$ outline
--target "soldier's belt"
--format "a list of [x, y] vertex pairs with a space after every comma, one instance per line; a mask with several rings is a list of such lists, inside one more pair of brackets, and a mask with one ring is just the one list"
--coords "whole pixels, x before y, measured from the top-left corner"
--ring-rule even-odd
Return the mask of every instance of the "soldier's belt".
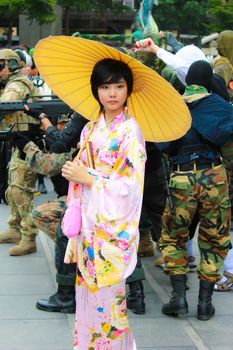
[[201, 163], [199, 162], [193, 162], [182, 164], [175, 164], [171, 167], [172, 171], [193, 171], [206, 169], [213, 168], [218, 165], [222, 164], [222, 162], [220, 158], [210, 162]]

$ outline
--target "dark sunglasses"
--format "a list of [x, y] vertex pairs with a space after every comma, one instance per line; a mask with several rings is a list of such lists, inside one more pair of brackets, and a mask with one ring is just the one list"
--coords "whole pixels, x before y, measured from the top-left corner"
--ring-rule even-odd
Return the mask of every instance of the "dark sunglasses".
[[4, 69], [5, 67], [5, 63], [0, 63], [0, 71]]

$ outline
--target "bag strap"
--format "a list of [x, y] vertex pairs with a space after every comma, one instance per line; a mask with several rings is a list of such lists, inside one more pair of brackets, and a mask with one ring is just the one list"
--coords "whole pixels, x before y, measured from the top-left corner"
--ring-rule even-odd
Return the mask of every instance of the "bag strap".
[[81, 155], [85, 148], [87, 143], [88, 142], [93, 131], [96, 124], [96, 122], [93, 122], [93, 123], [90, 130], [89, 131], [82, 146], [81, 147], [76, 157], [74, 158], [76, 159], [80, 159]]

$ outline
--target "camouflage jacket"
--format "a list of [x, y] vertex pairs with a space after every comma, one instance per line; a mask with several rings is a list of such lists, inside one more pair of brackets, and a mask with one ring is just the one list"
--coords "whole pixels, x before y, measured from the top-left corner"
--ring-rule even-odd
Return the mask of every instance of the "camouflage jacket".
[[[38, 93], [32, 82], [27, 79], [20, 71], [11, 75], [5, 87], [2, 92], [0, 99], [0, 103], [5, 102], [20, 100], [24, 99], [28, 95], [37, 95]], [[19, 124], [17, 127], [16, 125], [14, 130], [28, 130], [28, 126], [27, 123], [34, 123], [35, 119], [22, 112], [18, 112], [10, 113], [6, 114], [0, 122], [0, 130], [4, 130], [12, 123], [26, 123], [24, 124]]]
[[32, 141], [28, 143], [27, 143], [23, 150], [26, 154], [26, 161], [35, 172], [44, 175], [53, 176], [61, 173], [61, 169], [66, 162], [67, 160], [71, 160], [72, 158], [72, 153], [70, 152], [58, 154], [52, 153], [53, 154], [47, 153], [42, 152]]

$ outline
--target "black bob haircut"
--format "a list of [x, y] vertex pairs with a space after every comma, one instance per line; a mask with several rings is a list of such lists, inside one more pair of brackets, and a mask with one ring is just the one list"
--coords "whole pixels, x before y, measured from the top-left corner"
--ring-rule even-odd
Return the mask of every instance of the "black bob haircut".
[[109, 58], [105, 58], [107, 59], [103, 59], [96, 63], [93, 69], [90, 81], [91, 83], [92, 94], [99, 103], [102, 111], [103, 107], [99, 100], [98, 95], [98, 88], [103, 84], [113, 84], [119, 82], [122, 78], [126, 81], [128, 92], [128, 97], [132, 93], [133, 87], [133, 75], [131, 70], [127, 64], [121, 61]]

